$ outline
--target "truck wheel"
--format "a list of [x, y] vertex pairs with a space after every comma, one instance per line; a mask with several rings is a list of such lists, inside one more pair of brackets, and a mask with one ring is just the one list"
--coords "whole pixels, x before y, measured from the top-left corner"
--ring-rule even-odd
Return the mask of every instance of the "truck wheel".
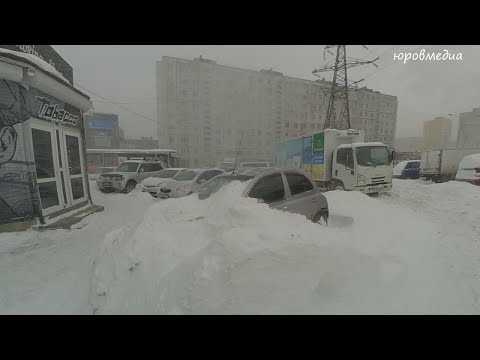
[[319, 211], [314, 217], [311, 221], [315, 223], [324, 226], [328, 226], [328, 217], [326, 213], [322, 211]]
[[131, 181], [128, 181], [125, 187], [124, 192], [125, 193], [129, 193], [135, 189], [137, 184], [136, 183], [134, 180], [129, 180]]
[[343, 191], [345, 190], [344, 185], [340, 182], [334, 182], [332, 185], [332, 189], [335, 190]]

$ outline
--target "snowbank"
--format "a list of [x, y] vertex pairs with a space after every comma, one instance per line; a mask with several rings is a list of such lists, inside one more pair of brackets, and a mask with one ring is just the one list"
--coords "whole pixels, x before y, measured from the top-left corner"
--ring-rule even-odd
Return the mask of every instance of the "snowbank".
[[240, 197], [244, 184], [232, 183], [204, 201], [191, 197], [156, 201], [138, 188], [130, 194], [101, 194], [94, 184], [91, 188], [94, 202], [105, 207], [105, 211], [86, 218], [72, 231], [58, 230], [40, 233], [30, 232], [0, 235], [0, 313], [157, 314], [430, 314], [434, 313], [465, 314], [480, 313], [479, 255], [480, 235], [480, 188], [469, 184], [454, 182], [435, 184], [418, 181], [395, 181], [391, 195], [372, 198], [360, 193], [335, 191], [326, 194], [332, 213], [353, 220], [344, 227], [320, 227], [301, 216], [270, 209], [267, 205]]
[[[359, 193], [347, 192], [332, 192], [327, 194], [331, 208], [337, 213], [354, 218], [353, 226], [338, 229], [321, 227], [298, 215], [273, 210], [253, 200], [239, 197], [244, 186], [233, 183], [203, 202], [191, 197], [155, 202], [138, 223], [114, 231], [106, 237], [102, 254], [97, 258], [92, 284], [94, 291], [92, 301], [99, 314], [120, 313], [198, 314], [341, 313], [469, 313], [476, 311], [469, 287], [459, 283], [449, 261], [460, 261], [449, 256], [449, 248], [439, 247], [440, 230], [435, 222], [400, 204], [388, 204], [389, 199], [375, 199]], [[433, 196], [442, 197], [442, 191], [433, 188]]]

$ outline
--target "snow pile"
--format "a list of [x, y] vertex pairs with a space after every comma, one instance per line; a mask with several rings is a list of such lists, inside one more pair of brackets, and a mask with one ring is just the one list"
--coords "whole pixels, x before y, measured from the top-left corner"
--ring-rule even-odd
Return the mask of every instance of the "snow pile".
[[[355, 220], [351, 226], [343, 228], [322, 227], [312, 223], [302, 216], [270, 209], [267, 205], [240, 196], [245, 184], [232, 183], [204, 201], [192, 197], [154, 202], [138, 222], [115, 230], [106, 237], [102, 253], [97, 259], [92, 280], [92, 302], [98, 314], [124, 313], [147, 314], [259, 314], [292, 313], [470, 313], [478, 311], [470, 288], [459, 282], [450, 265], [461, 260], [449, 254], [450, 247], [440, 247], [442, 234], [437, 224], [421, 214], [400, 204], [388, 203], [393, 198], [377, 199], [355, 192], [327, 192], [331, 210]], [[435, 191], [432, 196], [442, 197]]]
[[0, 234], [0, 313], [151, 314], [329, 314], [480, 314], [479, 254], [480, 187], [458, 182], [435, 184], [418, 181], [395, 181], [391, 195], [372, 198], [360, 193], [336, 191], [327, 193], [332, 221], [342, 215], [345, 227], [323, 227], [310, 222], [302, 216], [271, 209], [266, 205], [240, 196], [245, 184], [233, 182], [206, 200], [190, 197], [157, 201], [139, 189], [129, 194], [101, 194], [93, 184], [92, 193], [94, 203], [105, 206], [105, 211], [88, 217], [79, 223], [76, 230]]

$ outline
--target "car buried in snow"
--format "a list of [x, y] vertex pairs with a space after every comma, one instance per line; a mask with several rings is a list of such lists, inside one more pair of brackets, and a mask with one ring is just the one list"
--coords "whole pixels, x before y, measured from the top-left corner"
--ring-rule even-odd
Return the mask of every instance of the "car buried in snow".
[[156, 198], [162, 184], [166, 183], [167, 181], [171, 180], [177, 175], [184, 171], [189, 170], [186, 168], [167, 168], [161, 170], [149, 177], [144, 180], [142, 184], [142, 192], [149, 192], [152, 196]]
[[397, 164], [393, 169], [393, 178], [400, 179], [420, 179], [420, 166], [421, 160], [405, 160], [407, 161], [402, 161]]
[[461, 161], [458, 167], [458, 170], [455, 178], [458, 181], [468, 182], [475, 185], [480, 185], [480, 153], [476, 153], [478, 154], [473, 154], [465, 156]]
[[178, 198], [190, 195], [198, 188], [209, 180], [218, 175], [225, 172], [221, 169], [212, 168], [210, 169], [189, 169], [178, 174], [172, 179], [162, 184], [157, 193], [157, 198], [161, 199], [174, 198]]
[[269, 207], [280, 210], [303, 215], [313, 222], [327, 225], [329, 214], [328, 202], [310, 175], [301, 170], [297, 169], [259, 168], [249, 168], [247, 169], [241, 169], [219, 175], [204, 184], [195, 191], [198, 199], [203, 200], [209, 197], [224, 186], [234, 181], [249, 182], [242, 194], [243, 197], [257, 198], [260, 203], [266, 203]]

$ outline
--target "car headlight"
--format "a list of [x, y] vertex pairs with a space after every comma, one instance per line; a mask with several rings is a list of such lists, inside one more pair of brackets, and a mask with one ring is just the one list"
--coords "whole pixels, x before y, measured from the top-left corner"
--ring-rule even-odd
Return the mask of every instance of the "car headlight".
[[186, 186], [181, 186], [177, 188], [176, 191], [177, 192], [185, 192], [186, 190]]

